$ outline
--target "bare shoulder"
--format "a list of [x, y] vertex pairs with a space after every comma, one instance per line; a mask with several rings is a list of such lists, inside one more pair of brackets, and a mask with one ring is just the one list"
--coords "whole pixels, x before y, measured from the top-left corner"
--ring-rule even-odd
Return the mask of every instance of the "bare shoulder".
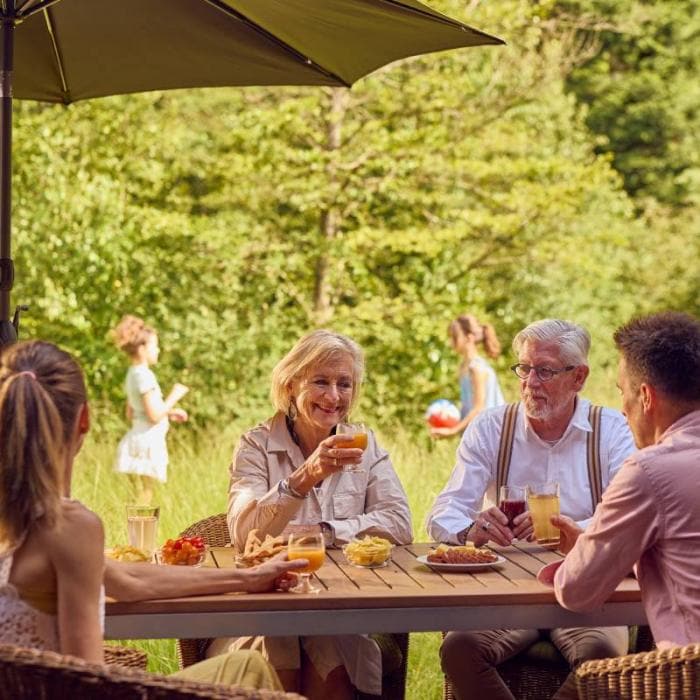
[[95, 556], [98, 551], [101, 558], [104, 547], [104, 530], [102, 522], [99, 516], [77, 501], [63, 501], [59, 520], [56, 527], [46, 533], [47, 543], [50, 547], [50, 551], [55, 553], [61, 561], [72, 560], [75, 556], [88, 557]]

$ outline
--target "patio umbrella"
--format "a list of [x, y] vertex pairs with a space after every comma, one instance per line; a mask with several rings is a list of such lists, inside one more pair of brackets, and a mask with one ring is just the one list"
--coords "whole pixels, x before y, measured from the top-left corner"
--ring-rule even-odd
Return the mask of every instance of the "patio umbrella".
[[1, 0], [0, 5], [0, 211], [0, 346], [17, 338], [18, 310], [13, 324], [10, 320], [10, 294], [15, 273], [11, 255], [11, 126], [13, 97], [63, 103], [89, 98], [151, 90], [219, 86], [308, 85], [349, 86], [359, 78], [388, 63], [404, 57], [460, 47], [504, 43], [498, 39], [438, 13], [417, 0]]

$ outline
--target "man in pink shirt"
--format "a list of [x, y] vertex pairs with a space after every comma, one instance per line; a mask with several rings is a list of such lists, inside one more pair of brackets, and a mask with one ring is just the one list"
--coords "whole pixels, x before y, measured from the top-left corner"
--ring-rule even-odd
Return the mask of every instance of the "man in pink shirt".
[[584, 532], [568, 518], [552, 518], [562, 532], [561, 550], [568, 554], [554, 576], [555, 595], [562, 606], [573, 611], [588, 611], [600, 607], [635, 564], [647, 618], [658, 648], [700, 642], [700, 446], [700, 320], [690, 315], [668, 312], [634, 320], [616, 331], [614, 339], [620, 354], [618, 381], [624, 412], [640, 450], [628, 458], [605, 492], [590, 524]]

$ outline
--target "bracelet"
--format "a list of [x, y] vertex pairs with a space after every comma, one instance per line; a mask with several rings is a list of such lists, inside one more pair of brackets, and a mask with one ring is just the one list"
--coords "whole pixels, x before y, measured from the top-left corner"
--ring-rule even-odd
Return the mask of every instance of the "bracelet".
[[309, 494], [302, 494], [297, 491], [293, 488], [289, 482], [289, 479], [285, 479], [280, 482], [280, 487], [283, 492], [288, 494], [298, 499], [305, 499]]

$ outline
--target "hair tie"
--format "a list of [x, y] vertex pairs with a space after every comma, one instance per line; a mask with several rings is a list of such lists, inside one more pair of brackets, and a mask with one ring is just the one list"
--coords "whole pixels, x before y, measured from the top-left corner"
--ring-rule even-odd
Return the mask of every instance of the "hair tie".
[[25, 370], [20, 372], [19, 372], [17, 376], [28, 376], [35, 380], [38, 379], [36, 375], [33, 371], [29, 370]]

